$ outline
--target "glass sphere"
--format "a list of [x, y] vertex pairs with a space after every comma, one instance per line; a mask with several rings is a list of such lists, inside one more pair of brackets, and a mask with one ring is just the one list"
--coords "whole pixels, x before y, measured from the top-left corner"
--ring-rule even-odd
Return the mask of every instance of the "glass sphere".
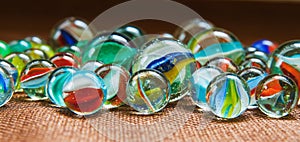
[[79, 70], [72, 75], [65, 81], [63, 89], [63, 96], [64, 102], [69, 110], [70, 110], [76, 114], [81, 115], [91, 115], [97, 113], [102, 107], [105, 101], [106, 101], [107, 89], [105, 85], [103, 80], [94, 73], [95, 72]]
[[211, 111], [217, 116], [221, 118], [230, 119], [235, 118], [241, 115], [247, 108], [250, 102], [250, 90], [246, 82], [240, 77], [234, 74], [230, 73], [224, 73], [214, 78], [210, 83], [207, 89], [206, 95], [207, 94], [206, 100]]
[[230, 32], [223, 29], [216, 28], [212, 28], [212, 29], [207, 30], [196, 35], [189, 41], [188, 46], [195, 55], [196, 60], [197, 60], [203, 65], [208, 61], [216, 57], [226, 57], [231, 59], [234, 63], [238, 64], [244, 60], [245, 56], [245, 51], [241, 43], [236, 36], [231, 33]]
[[47, 60], [43, 59], [38, 59], [40, 60], [34, 60], [28, 63], [22, 72], [20, 78], [20, 85], [21, 87], [28, 96], [33, 100], [44, 100], [48, 98], [45, 93], [45, 86], [48, 80], [48, 78], [50, 74], [56, 67], [54, 64]]
[[256, 97], [258, 108], [264, 113], [270, 117], [275, 118], [280, 118], [289, 114], [296, 105], [298, 101], [299, 98], [298, 93], [298, 89], [296, 84], [293, 80], [286, 76], [274, 74], [265, 78], [259, 83], [257, 88], [256, 91]]
[[100, 67], [95, 71], [97, 75], [101, 77], [104, 81], [107, 87], [107, 99], [105, 103], [104, 104], [104, 108], [110, 109], [111, 108], [115, 108], [121, 106], [126, 98], [126, 88], [129, 78], [130, 80], [130, 75], [128, 71], [124, 68], [120, 66], [111, 64], [107, 64]]

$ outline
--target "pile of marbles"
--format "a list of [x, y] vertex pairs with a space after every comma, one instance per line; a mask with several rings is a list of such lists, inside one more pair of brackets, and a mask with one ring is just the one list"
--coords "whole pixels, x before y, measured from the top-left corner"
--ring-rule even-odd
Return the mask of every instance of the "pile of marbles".
[[140, 114], [153, 114], [162, 110], [170, 103], [178, 101], [186, 97], [190, 97], [196, 106], [205, 111], [211, 112], [218, 117], [227, 119], [236, 118], [248, 109], [258, 109], [270, 117], [279, 118], [288, 115], [295, 107], [299, 100], [300, 74], [300, 40], [290, 41], [279, 46], [274, 42], [267, 40], [260, 40], [245, 48], [237, 37], [230, 32], [199, 19], [188, 21], [173, 34], [159, 34], [146, 38], [144, 31], [137, 27], [128, 25], [118, 28], [113, 32], [105, 32], [97, 33], [90, 28], [84, 20], [74, 17], [69, 17], [59, 22], [51, 31], [49, 43], [38, 37], [30, 37], [20, 40], [12, 41], [8, 44], [3, 41], [0, 42], [0, 92], [0, 106], [5, 105], [15, 92], [25, 92], [31, 100], [50, 100], [55, 106], [68, 109], [78, 115], [92, 115], [103, 109], [111, 109], [126, 105], [131, 107]]

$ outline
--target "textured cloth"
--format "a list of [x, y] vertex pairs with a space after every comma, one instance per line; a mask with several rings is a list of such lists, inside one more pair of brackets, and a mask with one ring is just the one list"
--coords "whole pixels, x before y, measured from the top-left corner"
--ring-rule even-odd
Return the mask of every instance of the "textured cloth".
[[281, 119], [276, 119], [268, 118], [258, 110], [248, 110], [241, 116], [236, 119], [230, 120], [221, 120], [208, 113], [199, 111], [191, 103], [187, 97], [181, 101], [171, 104], [161, 112], [154, 115], [146, 116], [133, 114], [131, 109], [125, 106], [114, 110], [102, 112], [87, 118], [77, 116], [65, 109], [53, 107], [50, 102], [44, 101], [29, 101], [25, 94], [15, 94], [13, 98], [4, 106], [0, 108], [0, 141], [36, 141], [40, 142], [47, 141], [136, 141], [159, 141], [157, 140], [167, 141], [240, 141], [300, 141], [300, 129], [299, 114], [300, 110], [297, 108], [288, 116]]

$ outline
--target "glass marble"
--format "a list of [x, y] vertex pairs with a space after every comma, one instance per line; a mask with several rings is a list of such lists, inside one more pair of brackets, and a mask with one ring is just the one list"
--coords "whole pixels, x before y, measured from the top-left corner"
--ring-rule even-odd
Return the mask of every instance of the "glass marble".
[[263, 60], [256, 58], [246, 58], [245, 61], [244, 60], [240, 66], [242, 68], [252, 67], [256, 67], [264, 70], [267, 70], [267, 65]]
[[88, 61], [99, 61], [104, 63], [105, 64], [110, 64], [112, 63], [121, 65], [127, 69], [129, 69], [131, 65], [133, 59], [137, 52], [137, 51], [134, 44], [126, 37], [118, 33], [103, 33], [94, 38], [87, 46], [83, 53], [83, 63], [87, 62]]
[[39, 59], [48, 59], [48, 57], [46, 53], [41, 50], [37, 49], [29, 49], [24, 52], [24, 53], [31, 57], [32, 60]]
[[202, 65], [213, 58], [218, 57], [226, 57], [231, 59], [234, 63], [239, 64], [244, 60], [245, 56], [245, 51], [241, 43], [236, 36], [231, 33], [230, 32], [223, 29], [216, 28], [212, 28], [212, 29], [207, 30], [196, 35], [189, 41], [188, 46], [191, 50], [194, 55], [195, 53], [195, 57]]
[[240, 77], [232, 73], [224, 73], [214, 78], [210, 83], [207, 89], [207, 93], [206, 100], [211, 111], [217, 116], [221, 118], [230, 119], [235, 118], [241, 115], [247, 108], [250, 102], [250, 93], [249, 95], [250, 90], [246, 82]]
[[14, 41], [13, 41], [9, 43], [10, 51], [13, 52], [23, 52], [29, 49], [31, 49], [32, 46], [31, 43], [25, 40], [16, 40]]
[[209, 29], [213, 28], [213, 26], [212, 24], [208, 22], [203, 19], [196, 18], [185, 22], [180, 25], [182, 27], [177, 28], [174, 34], [174, 37], [177, 39], [181, 41], [185, 44], [187, 44], [192, 37], [196, 35]]
[[294, 41], [290, 41], [283, 44], [276, 49], [273, 53], [268, 62], [268, 65], [272, 74], [282, 74], [287, 76], [294, 80], [298, 86], [298, 91], [300, 88], [300, 40], [296, 40]]
[[271, 54], [278, 46], [279, 45], [269, 40], [263, 39], [258, 41], [257, 41], [252, 44], [251, 46], [255, 48], [259, 51], [261, 51], [267, 54]]
[[81, 70], [87, 70], [95, 72], [96, 70], [97, 69], [105, 64], [101, 63], [103, 62], [95, 61], [88, 61], [90, 62], [86, 62], [81, 68]]
[[129, 78], [130, 80], [130, 75], [128, 71], [124, 68], [120, 66], [111, 64], [107, 64], [100, 67], [95, 71], [97, 75], [101, 77], [104, 81], [105, 84], [107, 88], [107, 99], [105, 103], [104, 104], [104, 108], [110, 109], [111, 108], [115, 108], [121, 106], [126, 98], [126, 88]]
[[53, 28], [50, 34], [50, 42], [53, 47], [53, 48], [57, 49], [57, 48], [65, 46], [69, 46], [76, 45], [79, 40], [91, 40], [94, 36], [94, 31], [88, 26], [88, 22], [80, 18], [74, 17], [68, 17], [57, 23]]
[[192, 64], [195, 60], [194, 56], [189, 49], [185, 48], [187, 47], [179, 41], [171, 39], [165, 38], [159, 38], [151, 41], [144, 45], [143, 51], [136, 57], [135, 61], [132, 66], [131, 72], [134, 73], [142, 69], [154, 69], [159, 71], [164, 74], [167, 78], [171, 85], [171, 98], [170, 102], [174, 102], [180, 99], [186, 95], [188, 91], [188, 85], [189, 79], [192, 74]]
[[90, 115], [94, 114], [99, 111], [102, 107], [105, 101], [106, 101], [107, 89], [103, 80], [93, 72], [91, 71], [86, 71], [80, 70], [76, 72], [70, 77], [65, 81], [63, 89], [63, 98], [66, 105], [68, 109], [75, 113], [79, 115]]
[[229, 58], [218, 57], [214, 58], [207, 62], [204, 66], [214, 66], [219, 68], [224, 72], [230, 72], [235, 73], [239, 71], [239, 67]]
[[50, 46], [46, 44], [33, 44], [32, 48], [35, 49], [37, 49], [43, 51], [47, 56], [49, 58], [53, 57], [55, 54], [55, 53], [51, 46]]
[[265, 53], [260, 51], [256, 51], [252, 52], [247, 52], [246, 54], [246, 58], [256, 58], [260, 59], [265, 62], [267, 62], [269, 60], [269, 56]]
[[131, 41], [135, 42], [137, 46], [138, 45], [140, 45], [145, 42], [139, 37], [142, 37], [144, 35], [143, 31], [139, 28], [135, 26], [131, 25], [126, 25], [124, 26], [123, 26], [117, 29], [116, 32], [121, 34], [125, 35], [131, 39]]
[[61, 67], [57, 68], [50, 74], [49, 79], [45, 87], [47, 97], [51, 100], [50, 101], [59, 107], [66, 107], [66, 105], [63, 98], [63, 90], [64, 84], [68, 78], [72, 76], [78, 69], [71, 67]]
[[77, 68], [79, 68], [80, 64], [79, 58], [74, 55], [70, 53], [58, 53], [55, 55], [51, 58], [50, 57], [50, 61], [56, 65], [58, 67], [69, 66]]
[[81, 55], [81, 49], [79, 47], [75, 46], [64, 46], [66, 47], [62, 47], [58, 49], [57, 48], [57, 52], [66, 52], [71, 53], [78, 57], [82, 56]]
[[10, 54], [4, 58], [5, 60], [9, 62], [15, 66], [18, 72], [18, 76], [19, 76], [17, 79], [16, 84], [17, 84], [15, 88], [15, 91], [21, 91], [20, 84], [20, 78], [19, 78], [23, 69], [25, 68], [26, 64], [30, 62], [31, 60], [31, 58], [27, 55], [23, 53], [12, 53]]
[[0, 107], [6, 104], [11, 98], [14, 92], [14, 87], [13, 80], [8, 72], [4, 67], [0, 66]]
[[167, 105], [170, 99], [170, 86], [169, 82], [165, 76], [159, 72], [155, 70], [149, 69], [144, 69], [146, 70], [141, 70], [135, 73], [130, 79], [128, 84], [127, 85], [126, 90], [127, 98], [126, 96], [126, 101], [130, 107], [131, 106], [134, 109], [140, 114], [152, 114], [161, 110]]
[[6, 56], [11, 53], [9, 45], [5, 42], [0, 40], [0, 58], [2, 58]]
[[11, 63], [5, 60], [1, 59], [0, 60], [0, 66], [6, 69], [11, 77], [12, 77], [14, 86], [16, 87], [17, 86], [18, 72], [17, 68]]
[[280, 118], [285, 116], [289, 114], [296, 105], [298, 101], [299, 98], [298, 93], [298, 89], [296, 84], [293, 80], [286, 76], [282, 75], [273, 74], [273, 75], [268, 76], [261, 81], [258, 85], [257, 89], [256, 90], [256, 97], [258, 108], [264, 113], [270, 117], [275, 118]]
[[192, 74], [191, 83], [191, 96], [193, 101], [196, 105], [204, 110], [209, 110], [207, 105], [206, 98], [206, 90], [209, 84], [214, 78], [222, 73], [223, 73], [223, 71], [216, 67], [212, 66], [205, 66], [197, 70]]
[[37, 44], [46, 44], [46, 41], [45, 40], [40, 38], [41, 37], [33, 36], [28, 36], [30, 37], [25, 37], [27, 38], [23, 39], [31, 43], [32, 47], [33, 46]]
[[257, 107], [255, 96], [256, 89], [258, 85], [259, 82], [264, 79], [264, 78], [269, 75], [263, 70], [255, 67], [249, 67], [240, 71], [238, 74], [241, 77], [246, 81], [250, 89], [250, 99], [251, 97], [250, 103], [248, 107], [248, 109], [258, 108]]
[[33, 100], [44, 100], [48, 98], [45, 93], [45, 86], [48, 80], [48, 78], [50, 74], [56, 67], [54, 64], [47, 60], [43, 59], [38, 59], [40, 60], [34, 60], [28, 63], [22, 72], [20, 78], [20, 85], [21, 87], [28, 96]]

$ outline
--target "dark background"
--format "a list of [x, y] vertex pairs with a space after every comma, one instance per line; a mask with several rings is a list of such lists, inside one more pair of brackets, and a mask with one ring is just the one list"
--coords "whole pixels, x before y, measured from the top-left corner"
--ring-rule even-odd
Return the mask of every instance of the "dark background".
[[[300, 3], [294, 2], [246, 2], [234, 1], [198, 0], [182, 0], [177, 2], [179, 2], [189, 7], [199, 13], [204, 18], [215, 24], [216, 26], [224, 28], [234, 33], [240, 40], [246, 44], [249, 44], [256, 40], [266, 38], [281, 43], [288, 40], [295, 39], [300, 39], [300, 31], [299, 27], [300, 21]], [[1, 19], [0, 26], [0, 39], [8, 42], [14, 39], [21, 39], [27, 36], [35, 35], [47, 39], [51, 29], [56, 22], [66, 17], [73, 16], [78, 16], [91, 21], [105, 10], [120, 3], [125, 2], [118, 0], [86, 0], [82, 1], [70, 0], [51, 0], [47, 1], [37, 0], [30, 0], [22, 1], [10, 0], [1, 2], [0, 15]], [[169, 24], [156, 21], [147, 21], [142, 24], [138, 21], [137, 24], [141, 24], [143, 29], [147, 32], [155, 33], [156, 32], [169, 32], [173, 33], [175, 27], [170, 26]], [[154, 26], [158, 28], [150, 28]]]

